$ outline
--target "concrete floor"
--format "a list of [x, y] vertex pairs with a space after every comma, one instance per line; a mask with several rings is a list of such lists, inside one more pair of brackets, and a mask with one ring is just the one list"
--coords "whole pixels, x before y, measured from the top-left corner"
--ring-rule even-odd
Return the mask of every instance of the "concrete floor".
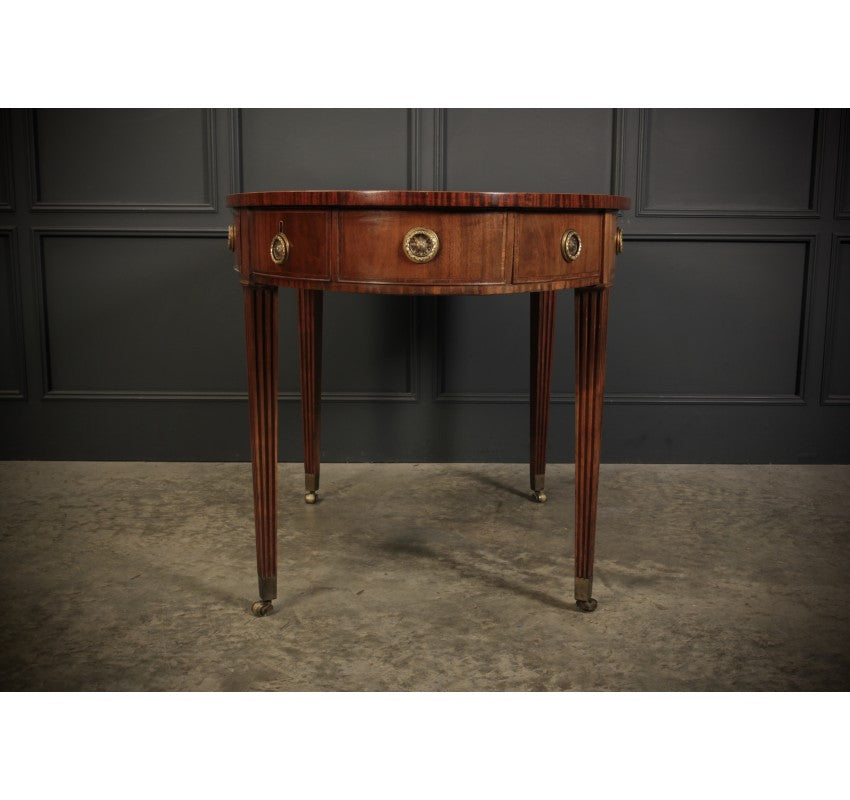
[[551, 465], [547, 477], [547, 504], [529, 501], [526, 465], [324, 465], [319, 504], [303, 503], [300, 465], [280, 465], [280, 594], [272, 616], [255, 619], [248, 609], [256, 594], [249, 464], [0, 462], [0, 689], [9, 690], [850, 690], [850, 466], [602, 466], [594, 595], [600, 606], [593, 615], [576, 612], [572, 599], [573, 467]]

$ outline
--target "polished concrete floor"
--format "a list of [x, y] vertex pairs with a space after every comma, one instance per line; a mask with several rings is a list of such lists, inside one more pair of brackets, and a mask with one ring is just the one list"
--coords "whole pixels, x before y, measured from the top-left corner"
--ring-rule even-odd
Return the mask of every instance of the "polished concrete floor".
[[402, 691], [565, 690], [850, 690], [850, 466], [602, 466], [594, 594], [600, 605], [594, 614], [579, 613], [572, 602], [573, 467], [551, 464], [547, 477], [548, 503], [537, 505], [528, 497], [526, 465], [469, 464], [435, 465], [324, 464], [319, 504], [305, 505], [299, 465], [280, 465], [280, 594], [270, 617], [254, 618], [249, 612], [256, 588], [249, 464], [0, 462], [0, 690], [398, 690]]

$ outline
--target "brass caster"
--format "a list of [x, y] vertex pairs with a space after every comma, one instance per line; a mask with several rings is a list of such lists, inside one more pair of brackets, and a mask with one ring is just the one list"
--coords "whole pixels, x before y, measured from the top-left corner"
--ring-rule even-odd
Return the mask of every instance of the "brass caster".
[[266, 601], [261, 600], [253, 603], [251, 609], [253, 615], [258, 617], [267, 616], [273, 609], [272, 601], [264, 600]]
[[541, 490], [534, 490], [533, 493], [535, 499], [538, 503], [542, 503], [546, 502], [547, 497], [545, 493]]
[[597, 608], [597, 601], [592, 598], [589, 600], [576, 600], [576, 604], [578, 608], [582, 611], [587, 613], [592, 612]]
[[305, 502], [308, 504], [315, 504], [317, 501], [317, 492], [308, 492], [305, 496]]

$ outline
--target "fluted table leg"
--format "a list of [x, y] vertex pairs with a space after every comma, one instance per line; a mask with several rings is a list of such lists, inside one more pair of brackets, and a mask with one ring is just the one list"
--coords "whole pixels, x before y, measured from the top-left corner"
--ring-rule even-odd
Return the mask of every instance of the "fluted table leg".
[[253, 475], [254, 512], [258, 577], [260, 601], [253, 604], [252, 611], [256, 616], [263, 616], [272, 610], [272, 601], [277, 595], [277, 477], [278, 407], [277, 388], [278, 366], [277, 343], [278, 311], [278, 293], [276, 287], [244, 286], [244, 308], [247, 354], [250, 429]]
[[316, 503], [319, 486], [320, 468], [320, 427], [322, 326], [323, 291], [303, 289], [298, 291], [298, 322], [300, 346], [300, 371], [305, 480], [305, 499], [307, 503]]
[[530, 480], [531, 489], [538, 502], [545, 502], [546, 498], [544, 491], [551, 379], [551, 371], [554, 333], [556, 292], [531, 292], [530, 297]]
[[609, 290], [606, 286], [575, 290], [576, 390], [575, 396], [576, 442], [575, 473], [576, 492], [575, 597], [577, 605], [582, 611], [593, 611], [598, 603], [592, 597], [592, 587], [600, 457], [602, 416], [605, 372]]

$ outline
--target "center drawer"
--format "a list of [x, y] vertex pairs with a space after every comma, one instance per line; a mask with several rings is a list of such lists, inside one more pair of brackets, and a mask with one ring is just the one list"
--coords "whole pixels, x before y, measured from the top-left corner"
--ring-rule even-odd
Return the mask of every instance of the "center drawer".
[[[338, 280], [343, 281], [378, 283], [439, 284], [444, 283], [467, 284], [505, 283], [506, 245], [506, 214], [420, 211], [362, 211], [340, 212]], [[405, 248], [406, 236], [408, 241], [407, 252]]]

